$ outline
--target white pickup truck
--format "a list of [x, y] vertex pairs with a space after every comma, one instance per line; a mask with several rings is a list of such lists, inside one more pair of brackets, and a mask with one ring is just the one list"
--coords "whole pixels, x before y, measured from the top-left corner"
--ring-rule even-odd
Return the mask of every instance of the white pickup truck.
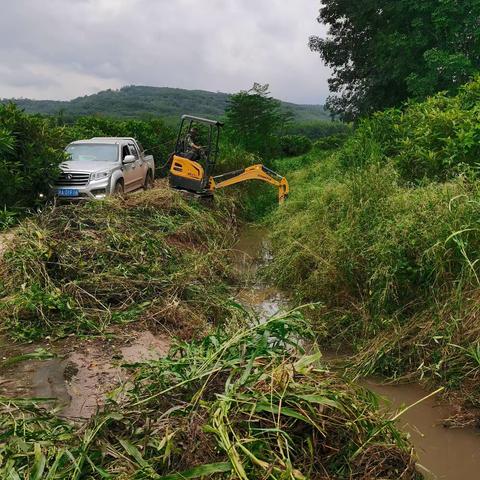
[[69, 199], [100, 199], [112, 194], [122, 194], [142, 188], [147, 189], [153, 187], [155, 167], [153, 156], [145, 154], [141, 145], [134, 138], [121, 138], [101, 137], [88, 140], [82, 140], [73, 142], [65, 149], [69, 159], [60, 165], [61, 173], [54, 187], [54, 192], [56, 196]]

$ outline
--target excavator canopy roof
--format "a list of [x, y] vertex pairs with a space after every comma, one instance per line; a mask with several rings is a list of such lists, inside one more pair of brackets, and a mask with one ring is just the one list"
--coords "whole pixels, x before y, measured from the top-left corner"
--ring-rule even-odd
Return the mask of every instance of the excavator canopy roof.
[[219, 127], [221, 127], [225, 124], [219, 121], [202, 118], [189, 115], [183, 115], [181, 120], [187, 120], [202, 123]]

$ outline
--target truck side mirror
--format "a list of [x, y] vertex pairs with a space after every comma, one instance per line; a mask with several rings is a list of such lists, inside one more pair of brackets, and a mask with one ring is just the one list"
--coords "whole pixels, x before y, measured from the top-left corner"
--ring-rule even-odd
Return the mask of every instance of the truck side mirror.
[[136, 160], [135, 156], [133, 155], [126, 155], [123, 160], [123, 164], [131, 164], [135, 162]]

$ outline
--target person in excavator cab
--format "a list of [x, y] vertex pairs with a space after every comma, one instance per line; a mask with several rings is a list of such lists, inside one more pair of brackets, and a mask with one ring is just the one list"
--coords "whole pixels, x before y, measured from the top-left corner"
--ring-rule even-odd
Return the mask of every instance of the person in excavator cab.
[[190, 160], [198, 162], [205, 158], [205, 152], [204, 147], [198, 144], [199, 142], [199, 132], [196, 127], [192, 127], [187, 134], [185, 138], [185, 146], [187, 157]]

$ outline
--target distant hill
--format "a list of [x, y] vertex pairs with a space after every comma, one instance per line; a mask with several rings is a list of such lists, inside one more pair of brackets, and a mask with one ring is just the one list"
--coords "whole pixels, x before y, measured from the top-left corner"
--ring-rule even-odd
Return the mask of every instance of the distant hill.
[[[99, 115], [126, 118], [141, 118], [155, 116], [171, 119], [177, 119], [180, 115], [185, 114], [218, 118], [224, 114], [230, 94], [196, 90], [188, 90], [162, 87], [128, 86], [117, 90], [107, 90], [92, 95], [80, 97], [69, 101], [37, 100], [25, 99], [2, 99], [2, 103], [13, 101], [27, 112], [54, 115], [61, 113], [66, 118], [71, 118], [88, 115]], [[315, 120], [329, 120], [329, 116], [322, 105], [298, 105], [290, 103], [282, 102], [284, 109], [292, 112], [296, 121], [303, 122]]]

